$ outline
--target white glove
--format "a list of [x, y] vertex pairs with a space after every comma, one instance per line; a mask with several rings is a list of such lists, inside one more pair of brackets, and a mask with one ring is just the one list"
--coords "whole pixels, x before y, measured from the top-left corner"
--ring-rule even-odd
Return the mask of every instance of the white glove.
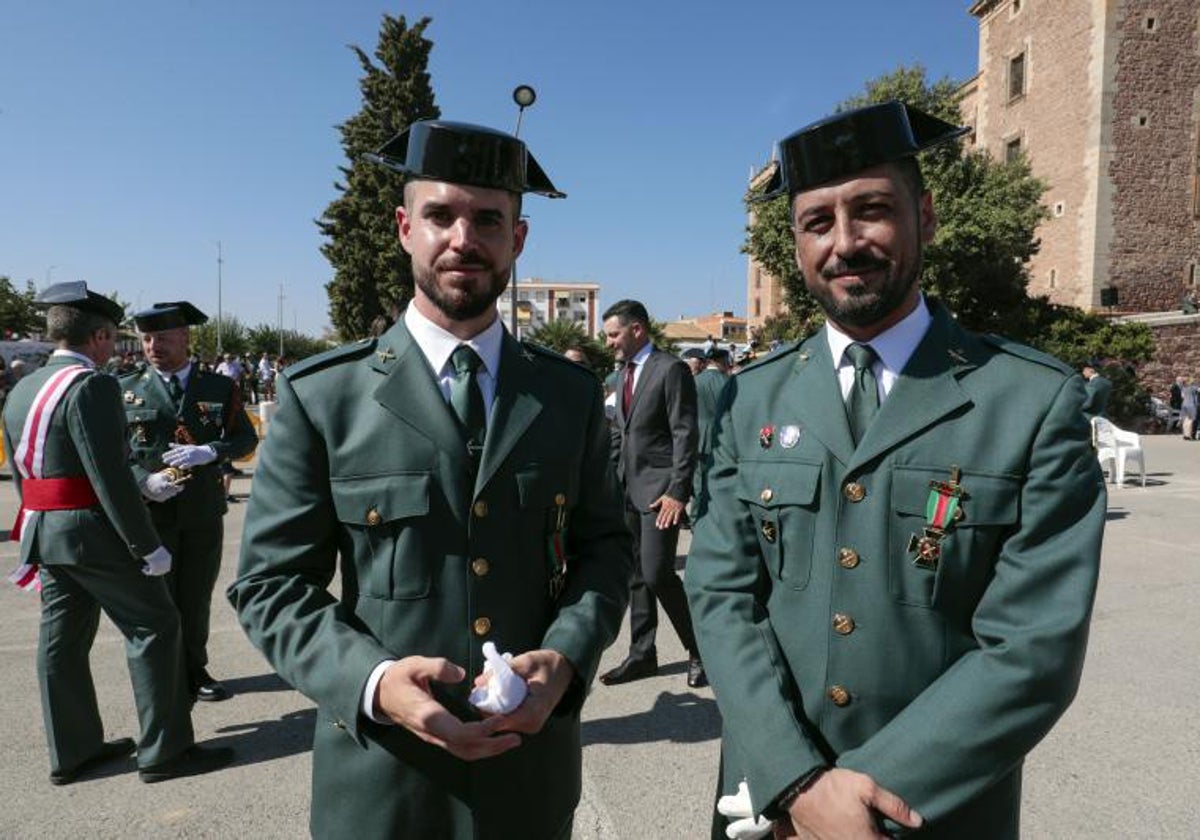
[[139, 488], [145, 497], [155, 502], [163, 502], [179, 494], [183, 489], [182, 483], [178, 484], [172, 482], [169, 476], [164, 472], [157, 472], [148, 475], [140, 484]]
[[497, 714], [506, 714], [516, 709], [524, 700], [528, 692], [527, 683], [512, 670], [509, 664], [512, 657], [508, 652], [502, 656], [498, 653], [493, 642], [483, 643], [482, 651], [486, 661], [483, 670], [483, 675], [490, 675], [486, 685], [474, 689], [469, 696], [470, 703], [482, 711]]
[[218, 458], [215, 449], [209, 445], [189, 445], [172, 443], [163, 455], [163, 462], [168, 465], [179, 468], [191, 468], [211, 463]]
[[160, 546], [150, 554], [143, 557], [145, 562], [141, 570], [144, 575], [155, 577], [165, 575], [171, 570], [172, 562], [172, 556], [164, 546]]
[[732, 840], [757, 840], [768, 835], [772, 832], [773, 823], [760, 816], [755, 820], [751, 803], [747, 782], [743, 779], [738, 785], [737, 794], [720, 797], [717, 804], [718, 812], [733, 821], [726, 827], [726, 836]]

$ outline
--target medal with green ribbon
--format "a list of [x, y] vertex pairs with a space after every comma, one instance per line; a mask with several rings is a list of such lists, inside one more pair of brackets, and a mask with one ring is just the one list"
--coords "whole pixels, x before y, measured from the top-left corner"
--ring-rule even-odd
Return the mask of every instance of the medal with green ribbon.
[[546, 537], [547, 543], [548, 575], [549, 579], [549, 595], [552, 600], [557, 600], [565, 584], [568, 562], [566, 546], [567, 534], [567, 517], [566, 496], [560, 492], [555, 498], [555, 506], [551, 513], [552, 523]]
[[965, 516], [960, 503], [968, 495], [959, 483], [960, 471], [957, 466], [952, 466], [949, 481], [930, 480], [930, 493], [926, 506], [926, 524], [921, 535], [915, 534], [910, 536], [908, 551], [915, 554], [914, 565], [925, 569], [936, 570], [940, 559], [941, 543], [951, 528]]

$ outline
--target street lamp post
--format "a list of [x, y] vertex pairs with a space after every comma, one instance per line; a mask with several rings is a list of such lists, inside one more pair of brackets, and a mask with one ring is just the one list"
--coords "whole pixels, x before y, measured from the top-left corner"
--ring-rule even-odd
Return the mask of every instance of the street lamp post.
[[218, 253], [217, 259], [218, 277], [218, 310], [216, 322], [216, 333], [217, 355], [222, 356], [222, 328], [223, 312], [222, 289], [223, 285], [222, 278], [222, 268], [223, 264], [222, 247], [222, 243], [218, 240], [216, 244]]
[[[512, 97], [519, 110], [514, 136], [519, 138], [524, 109], [533, 105], [536, 100], [536, 92], [530, 85], [519, 85], [513, 90]], [[514, 256], [511, 272], [510, 289], [511, 311], [511, 332], [514, 338], [519, 338], [517, 261]]]

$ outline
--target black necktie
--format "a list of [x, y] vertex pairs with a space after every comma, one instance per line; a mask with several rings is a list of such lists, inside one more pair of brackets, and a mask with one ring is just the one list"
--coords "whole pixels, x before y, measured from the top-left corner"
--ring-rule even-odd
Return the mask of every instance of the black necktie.
[[184, 394], [184, 390], [177, 376], [173, 374], [170, 378], [168, 384], [168, 391], [177, 408], [179, 406]]
[[855, 445], [859, 443], [879, 408], [879, 398], [877, 382], [873, 369], [873, 365], [877, 358], [875, 351], [869, 345], [852, 343], [845, 350], [845, 355], [853, 363], [855, 375], [854, 380], [846, 399], [846, 411]]
[[450, 389], [450, 404], [461, 424], [467, 440], [467, 448], [472, 457], [478, 457], [483, 448], [487, 421], [482, 392], [478, 382], [477, 373], [483, 361], [470, 346], [464, 344], [458, 346], [451, 355], [451, 362], [455, 370]]

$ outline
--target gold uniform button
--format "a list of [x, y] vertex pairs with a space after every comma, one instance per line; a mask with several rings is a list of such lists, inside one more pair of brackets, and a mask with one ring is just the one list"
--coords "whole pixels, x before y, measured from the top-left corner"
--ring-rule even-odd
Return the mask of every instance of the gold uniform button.
[[850, 704], [851, 700], [851, 696], [847, 689], [840, 685], [833, 685], [828, 689], [827, 693], [832, 702], [839, 707], [844, 707]]
[[773, 490], [770, 488], [764, 488], [760, 494], [760, 498], [763, 503], [769, 503], [773, 498]]
[[843, 568], [852, 569], [856, 567], [860, 562], [860, 558], [857, 552], [852, 549], [843, 547], [839, 549], [838, 558], [838, 562]]
[[841, 635], [849, 635], [855, 628], [855, 622], [849, 615], [837, 613], [833, 616], [833, 628], [835, 632]]
[[483, 636], [488, 634], [491, 628], [491, 622], [489, 618], [485, 617], [479, 617], [473, 623], [473, 631], [478, 636]]
[[471, 566], [472, 571], [477, 577], [481, 577], [485, 576], [489, 573], [490, 567], [488, 560], [481, 557], [473, 560]]
[[556, 506], [561, 507], [565, 505], [567, 500], [565, 494], [561, 493], [556, 494], [554, 499]]
[[857, 482], [849, 482], [844, 486], [843, 491], [845, 498], [855, 504], [865, 498], [866, 492], [865, 488]]
[[488, 511], [488, 506], [485, 500], [480, 500], [474, 503], [473, 509], [474, 515], [478, 518], [486, 518]]
[[366, 523], [370, 526], [377, 526], [382, 522], [382, 518], [376, 508], [370, 508], [366, 515]]

